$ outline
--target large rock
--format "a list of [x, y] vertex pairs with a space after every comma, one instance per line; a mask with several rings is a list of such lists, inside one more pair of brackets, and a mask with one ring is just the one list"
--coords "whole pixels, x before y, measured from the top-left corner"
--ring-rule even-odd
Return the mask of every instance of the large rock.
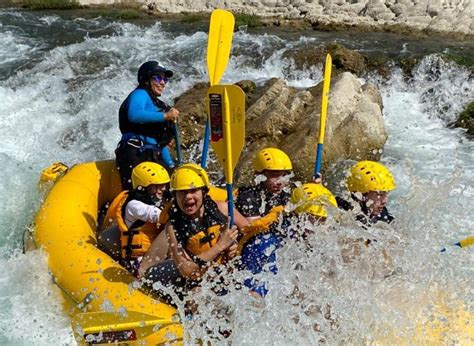
[[[239, 83], [247, 88], [246, 135], [246, 145], [236, 170], [236, 180], [240, 183], [247, 183], [253, 179], [252, 161], [256, 153], [264, 147], [272, 146], [280, 148], [289, 154], [293, 162], [296, 179], [306, 181], [311, 178], [315, 159], [316, 144], [318, 137], [322, 83], [312, 88], [300, 89], [288, 86], [281, 79], [270, 79], [265, 85], [257, 87], [249, 81]], [[346, 71], [333, 79], [330, 92], [326, 132], [323, 154], [323, 171], [335, 161], [350, 159], [357, 160], [366, 159], [379, 160], [387, 136], [382, 115], [382, 99], [377, 89], [369, 85], [362, 86], [356, 77]], [[176, 105], [181, 111], [181, 121], [182, 141], [188, 147], [199, 142], [203, 137], [205, 103], [204, 98], [208, 86], [204, 83], [197, 85], [177, 99]], [[221, 169], [210, 164], [210, 170]]]
[[[249, 121], [248, 130], [248, 144], [240, 162], [239, 171], [244, 181], [251, 179], [252, 173], [251, 162], [257, 151], [267, 146], [274, 146], [280, 148], [289, 154], [294, 164], [296, 179], [301, 180], [307, 180], [311, 178], [314, 165], [316, 146], [318, 137], [322, 84], [306, 90], [295, 89], [287, 86], [280, 80], [271, 80], [264, 86], [266, 90], [255, 104], [250, 107], [247, 112]], [[380, 93], [373, 87], [363, 88], [359, 81], [350, 73], [344, 73], [334, 79], [330, 92], [326, 132], [323, 154], [323, 171], [330, 165], [339, 160], [351, 159], [355, 160], [368, 159], [378, 160], [387, 137], [382, 116], [382, 107]]]

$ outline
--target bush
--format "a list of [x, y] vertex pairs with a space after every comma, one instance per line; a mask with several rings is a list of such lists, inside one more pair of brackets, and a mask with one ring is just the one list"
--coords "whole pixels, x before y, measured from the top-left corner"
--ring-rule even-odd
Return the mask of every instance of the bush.
[[466, 54], [464, 55], [457, 54], [451, 53], [444, 53], [443, 56], [445, 60], [449, 60], [454, 62], [459, 65], [467, 68], [472, 71], [474, 71], [474, 57], [471, 55]]
[[262, 23], [258, 17], [254, 15], [242, 14], [237, 14], [235, 17], [235, 27], [237, 28], [240, 26], [246, 25], [250, 28], [254, 28], [257, 27], [262, 26]]
[[463, 112], [461, 112], [454, 126], [466, 128], [468, 130], [467, 133], [470, 136], [474, 136], [474, 102], [470, 102], [472, 103], [468, 104]]
[[43, 10], [64, 9], [76, 9], [81, 7], [77, 1], [73, 0], [24, 0], [24, 7], [34, 10]]
[[199, 14], [184, 14], [184, 16], [179, 20], [183, 23], [188, 23], [190, 24], [199, 22], [204, 19], [204, 16]]

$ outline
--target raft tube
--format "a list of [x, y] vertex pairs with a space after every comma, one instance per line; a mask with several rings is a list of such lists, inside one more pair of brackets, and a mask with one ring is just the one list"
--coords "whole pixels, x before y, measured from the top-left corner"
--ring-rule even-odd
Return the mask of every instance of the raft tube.
[[174, 344], [183, 342], [183, 327], [179, 320], [176, 309], [147, 295], [136, 286], [136, 280], [130, 273], [97, 247], [96, 233], [99, 211], [103, 204], [112, 200], [120, 191], [120, 180], [113, 161], [102, 161], [75, 165], [54, 183], [35, 218], [34, 235], [35, 246], [44, 250], [48, 257], [48, 266], [55, 282], [61, 289], [65, 298], [66, 311], [72, 318], [72, 327], [77, 341], [81, 344], [98, 344], [108, 342], [127, 342], [127, 344]]

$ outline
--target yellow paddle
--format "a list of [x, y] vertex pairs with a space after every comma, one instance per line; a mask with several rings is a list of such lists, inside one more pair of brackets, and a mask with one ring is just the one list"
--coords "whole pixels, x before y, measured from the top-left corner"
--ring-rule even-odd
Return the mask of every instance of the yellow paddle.
[[[470, 236], [468, 237], [463, 239], [456, 243], [451, 246], [453, 246], [461, 248], [466, 248], [472, 245], [474, 245], [474, 236]], [[447, 248], [444, 248], [440, 251], [443, 252], [447, 252]]]
[[233, 15], [231, 12], [220, 9], [217, 9], [212, 12], [210, 22], [207, 55], [207, 61], [209, 78], [211, 86], [219, 83], [226, 68], [229, 58], [231, 47], [235, 20]]
[[316, 178], [320, 176], [321, 167], [323, 150], [324, 134], [325, 136], [326, 119], [328, 103], [328, 97], [329, 93], [330, 83], [332, 64], [332, 59], [330, 54], [327, 54], [325, 64], [325, 69], [323, 87], [322, 95], [321, 112], [320, 119], [319, 134], [317, 148], [315, 165], [314, 169], [313, 178]]
[[[209, 80], [211, 86], [218, 84], [227, 66], [229, 58], [232, 42], [235, 18], [232, 13], [221, 9], [217, 9], [212, 12], [210, 21], [207, 54], [207, 61]], [[201, 160], [201, 165], [204, 169], [207, 168], [207, 158], [208, 154], [210, 130], [209, 123], [209, 119], [207, 119], [206, 123], [203, 146]]]
[[[85, 341], [92, 339], [96, 340], [102, 338], [102, 342], [128, 341], [144, 339], [162, 328], [173, 325], [180, 325], [179, 318], [175, 321], [170, 319], [163, 319], [143, 313], [134, 311], [128, 311], [124, 314], [117, 312], [89, 312], [76, 314], [73, 318], [71, 323], [75, 334]], [[174, 339], [168, 342], [177, 341]], [[168, 330], [170, 333], [172, 330]]]
[[209, 112], [211, 139], [211, 144], [218, 158], [223, 166], [226, 180], [228, 207], [231, 227], [234, 223], [232, 183], [233, 185], [233, 171], [237, 163], [245, 143], [245, 94], [237, 85], [215, 85], [210, 87], [208, 91], [209, 103]]

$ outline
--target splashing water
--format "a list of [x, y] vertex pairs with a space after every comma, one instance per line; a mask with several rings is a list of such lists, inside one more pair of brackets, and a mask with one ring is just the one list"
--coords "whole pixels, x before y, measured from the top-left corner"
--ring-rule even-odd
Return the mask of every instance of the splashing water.
[[[226, 340], [242, 344], [313, 344], [318, 340], [332, 344], [369, 342], [393, 335], [408, 339], [417, 331], [417, 321], [437, 318], [435, 303], [441, 293], [446, 304], [469, 303], [472, 310], [473, 254], [468, 249], [441, 256], [440, 248], [473, 234], [473, 143], [463, 138], [462, 130], [445, 127], [474, 96], [472, 77], [468, 71], [435, 55], [427, 55], [418, 66], [409, 81], [396, 69], [388, 81], [381, 82], [378, 77], [367, 77], [381, 90], [389, 138], [384, 150], [383, 161], [394, 172], [398, 188], [391, 194], [389, 207], [397, 217], [395, 226], [379, 225], [365, 231], [355, 225], [352, 216], [337, 210], [329, 210], [331, 216], [326, 224], [313, 227], [308, 220], [293, 220], [293, 228], [312, 230], [305, 242], [290, 241], [278, 251], [278, 275], [262, 273], [260, 279], [268, 282], [270, 293], [264, 301], [257, 299], [233, 282], [229, 283], [227, 296], [216, 296], [207, 283], [194, 298], [201, 313], [185, 320], [190, 343], [198, 339], [223, 342], [223, 334], [230, 333]], [[184, 33], [168, 22], [146, 26], [110, 22], [104, 19], [82, 20], [4, 10], [0, 14], [0, 79], [1, 159], [0, 188], [6, 202], [0, 212], [0, 244], [2, 268], [0, 342], [12, 344], [72, 344], [73, 340], [68, 318], [62, 313], [60, 296], [50, 280], [44, 256], [40, 251], [20, 254], [22, 233], [31, 221], [41, 201], [36, 185], [40, 170], [56, 160], [69, 164], [111, 158], [119, 136], [117, 113], [120, 103], [135, 86], [135, 70], [145, 59], [155, 58], [178, 73], [163, 95], [169, 100], [192, 87], [197, 82], [207, 80], [205, 62], [206, 32]], [[328, 37], [297, 37], [239, 32], [234, 35], [233, 54], [222, 82], [227, 84], [246, 78], [261, 83], [273, 77], [283, 78], [292, 86], [305, 87], [317, 84], [322, 77], [320, 68], [297, 70], [291, 60], [283, 58], [285, 51], [310, 43], [319, 44]], [[402, 43], [393, 50], [408, 52], [413, 45]], [[234, 272], [232, 276], [236, 283], [241, 282], [246, 273]], [[371, 247], [364, 246], [360, 240], [372, 239]], [[373, 49], [368, 38], [365, 49]], [[457, 341], [457, 335], [452, 335], [450, 341]]]

